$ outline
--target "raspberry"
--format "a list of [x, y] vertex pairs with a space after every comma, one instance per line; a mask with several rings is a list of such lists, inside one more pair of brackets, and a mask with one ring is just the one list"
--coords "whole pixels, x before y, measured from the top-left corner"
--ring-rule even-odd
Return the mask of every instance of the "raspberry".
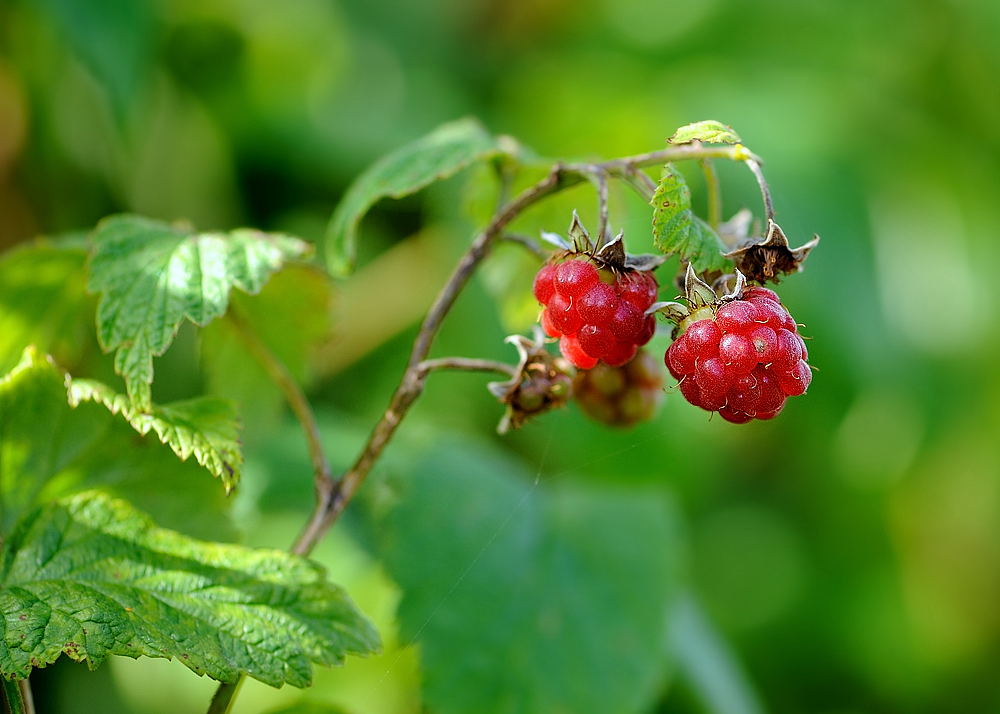
[[718, 411], [725, 420], [734, 423], [745, 423], [755, 419], [771, 419], [781, 412], [788, 397], [804, 394], [811, 383], [812, 373], [806, 361], [808, 353], [794, 321], [773, 292], [765, 288], [753, 287], [744, 290], [738, 298], [705, 306], [679, 323], [679, 334], [663, 358], [671, 373], [678, 381], [681, 394], [693, 405], [709, 411]]
[[651, 272], [643, 272], [620, 266], [614, 269], [600, 259], [582, 253], [566, 254], [561, 261], [544, 265], [535, 276], [533, 294], [544, 307], [540, 318], [544, 332], [551, 337], [561, 337], [560, 348], [564, 357], [579, 369], [591, 369], [601, 358], [609, 366], [621, 366], [633, 359], [639, 346], [646, 344], [655, 333], [656, 318], [644, 314], [657, 298], [657, 283]]
[[622, 366], [611, 366], [607, 364], [598, 364], [595, 368], [577, 373], [573, 386], [573, 394], [582, 411], [593, 419], [612, 426], [629, 427], [653, 417], [663, 397], [663, 376], [656, 359], [647, 351], [639, 350], [635, 357]]

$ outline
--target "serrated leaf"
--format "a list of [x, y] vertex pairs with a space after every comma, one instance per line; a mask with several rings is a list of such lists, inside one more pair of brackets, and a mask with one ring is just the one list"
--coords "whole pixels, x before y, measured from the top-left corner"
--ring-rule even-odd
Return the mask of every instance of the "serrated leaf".
[[[311, 364], [316, 350], [331, 338], [333, 326], [333, 281], [324, 270], [310, 265], [296, 264], [287, 267], [275, 275], [257, 296], [233, 293], [231, 307], [301, 384], [309, 385], [312, 375]], [[252, 440], [276, 425], [284, 403], [283, 396], [230, 320], [216, 320], [201, 331], [201, 355], [209, 392], [237, 401], [246, 429], [247, 439]]]
[[311, 250], [308, 244], [294, 237], [245, 229], [222, 233], [196, 233], [135, 215], [119, 215], [102, 220], [92, 235], [94, 250], [89, 265], [88, 291], [101, 294], [97, 314], [98, 336], [105, 351], [116, 349], [115, 370], [125, 378], [128, 394], [138, 409], [148, 411], [151, 406], [150, 386], [153, 376], [152, 357], [165, 353], [184, 318], [202, 327], [225, 313], [233, 286], [251, 294], [259, 292], [270, 276], [288, 261], [305, 257]]
[[380, 647], [377, 632], [339, 587], [328, 582], [321, 567], [285, 552], [203, 542], [155, 526], [151, 519], [124, 502], [94, 491], [59, 500], [27, 516], [4, 546], [0, 590], [0, 673], [7, 678], [25, 678], [32, 670], [52, 663], [63, 653], [94, 668], [111, 655], [175, 658], [197, 673], [232, 683], [243, 673], [276, 687], [286, 683], [302, 688], [311, 684], [313, 663], [329, 666], [342, 663], [347, 653], [368, 654]]
[[682, 144], [697, 141], [705, 143], [737, 144], [742, 142], [741, 138], [728, 126], [714, 120], [708, 120], [690, 124], [680, 128], [667, 141], [671, 144]]
[[724, 271], [731, 268], [731, 263], [722, 254], [726, 248], [719, 237], [706, 222], [694, 215], [691, 209], [691, 198], [690, 191], [683, 176], [673, 165], [668, 163], [664, 168], [660, 181], [650, 203], [653, 207], [653, 226], [654, 242], [659, 249], [668, 254], [679, 254], [681, 258], [693, 265], [697, 272]]
[[103, 405], [115, 414], [121, 414], [142, 436], [154, 430], [161, 442], [167, 444], [182, 461], [194, 456], [197, 462], [222, 481], [228, 493], [239, 482], [243, 460], [239, 437], [240, 421], [235, 405], [231, 400], [209, 397], [196, 398], [163, 405], [153, 405], [151, 412], [142, 412], [134, 408], [130, 400], [104, 384], [90, 380], [71, 380], [69, 384], [69, 404], [74, 407], [85, 401], [92, 401]]
[[676, 554], [672, 520], [665, 502], [647, 492], [602, 489], [569, 484], [531, 486], [536, 477], [509, 459], [478, 444], [439, 443], [432, 452], [412, 466], [413, 472], [395, 494], [379, 501], [375, 510], [385, 513], [372, 530], [386, 564], [404, 594], [398, 612], [404, 641], [416, 636], [420, 646], [427, 706], [441, 714], [519, 712], [526, 713], [572, 712], [579, 714], [646, 711], [654, 704], [668, 664], [663, 622], [674, 593]]
[[0, 528], [7, 534], [23, 513], [51, 499], [98, 487], [113, 495], [125, 497], [153, 514], [159, 522], [198, 536], [219, 539], [231, 538], [236, 534], [227, 514], [229, 504], [222, 490], [194, 460], [183, 462], [155, 437], [141, 438], [123, 416], [117, 416], [100, 404], [85, 402], [74, 408], [70, 407], [65, 374], [35, 350], [27, 350], [17, 368], [0, 380]]
[[86, 246], [40, 241], [5, 252], [0, 259], [0, 374], [6, 373], [17, 364], [25, 347], [32, 343], [44, 352], [51, 353], [67, 364], [75, 363], [80, 357], [86, 345], [94, 342], [93, 326], [94, 300], [86, 294], [84, 265], [87, 255]]
[[377, 201], [384, 197], [401, 198], [416, 192], [434, 182], [451, 176], [474, 162], [487, 160], [505, 153], [500, 143], [475, 119], [466, 118], [444, 124], [427, 135], [393, 152], [379, 160], [357, 178], [347, 191], [332, 215], [326, 234], [326, 261], [330, 273], [337, 277], [349, 275], [355, 266], [357, 232], [360, 220]]

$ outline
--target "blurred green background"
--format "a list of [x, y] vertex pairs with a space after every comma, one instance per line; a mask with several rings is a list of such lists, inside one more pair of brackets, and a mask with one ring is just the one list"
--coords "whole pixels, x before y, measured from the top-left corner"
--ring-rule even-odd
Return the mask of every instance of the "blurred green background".
[[[468, 452], [519, 463], [527, 495], [535, 472], [554, 484], [622, 488], [627, 497], [670, 498], [679, 533], [664, 568], [677, 568], [740, 660], [763, 710], [777, 712], [1000, 712], [1000, 383], [997, 376], [1000, 167], [1000, 2], [897, 0], [831, 2], [620, 0], [3, 0], [0, 4], [0, 246], [90, 226], [107, 214], [126, 210], [214, 229], [250, 225], [319, 241], [333, 207], [354, 176], [380, 155], [448, 120], [470, 114], [548, 157], [612, 157], [660, 148], [677, 126], [710, 117], [731, 125], [766, 163], [778, 219], [795, 246], [820, 233], [805, 272], [782, 281], [781, 296], [809, 337], [815, 379], [807, 397], [791, 400], [780, 419], [737, 426], [711, 419], [670, 392], [658, 419], [628, 433], [587, 423], [574, 406], [502, 439], [492, 433], [501, 412], [477, 375], [435, 375], [380, 472], [387, 479], [413, 449], [454, 451], [433, 459], [433, 469], [468, 469]], [[363, 226], [360, 272], [336, 290], [333, 333], [312, 357], [309, 383], [335, 462], [344, 465], [384, 407], [404, 364], [417, 321], [471, 236], [490, 187], [468, 173], [415, 197], [378, 205]], [[397, 648], [395, 616], [401, 585], [376, 559], [378, 528], [355, 514], [316, 553], [378, 624], [388, 644], [386, 655], [320, 674], [309, 692], [247, 685], [236, 711], [263, 712], [327, 703], [349, 712], [419, 712], [438, 681], [421, 674], [419, 647]], [[214, 687], [171, 662], [116, 660], [93, 674], [64, 661], [38, 675], [39, 711], [202, 711]], [[296, 427], [282, 418], [247, 421], [247, 482], [234, 503], [234, 518], [247, 543], [285, 547], [310, 506], [309, 466]], [[504, 246], [461, 298], [435, 353], [515, 359], [501, 339], [534, 317], [529, 285], [538, 261]], [[754, 711], [754, 702], [706, 705], [706, 694], [662, 667], [633, 705], [636, 711]], [[176, 346], [157, 363], [157, 400], [199, 393], [198, 336], [183, 330]], [[593, 225], [594, 193], [582, 185], [525, 217], [522, 229], [564, 231], [574, 207]], [[650, 208], [615, 186], [611, 217], [635, 253], [650, 248]], [[720, 166], [725, 214], [761, 206], [752, 177], [739, 166]], [[473, 562], [474, 549], [453, 555], [459, 572]], [[700, 209], [705, 201], [696, 171], [687, 171]]]

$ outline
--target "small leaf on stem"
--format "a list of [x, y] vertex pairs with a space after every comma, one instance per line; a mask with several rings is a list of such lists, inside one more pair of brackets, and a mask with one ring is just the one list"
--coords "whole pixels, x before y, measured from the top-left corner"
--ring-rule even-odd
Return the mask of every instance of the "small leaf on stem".
[[742, 143], [741, 138], [728, 126], [714, 120], [706, 120], [681, 127], [668, 139], [668, 143], [676, 145], [699, 141], [703, 143], [734, 144]]

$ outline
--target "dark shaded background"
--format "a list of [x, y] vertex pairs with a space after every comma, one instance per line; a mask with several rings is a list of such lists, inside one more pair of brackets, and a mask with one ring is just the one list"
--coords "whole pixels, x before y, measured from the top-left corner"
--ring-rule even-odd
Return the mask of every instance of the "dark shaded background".
[[[781, 283], [781, 296], [810, 337], [811, 362], [818, 370], [807, 398], [792, 400], [778, 421], [736, 427], [711, 419], [669, 393], [659, 419], [630, 433], [612, 432], [586, 422], [573, 407], [497, 444], [536, 468], [566, 478], [651, 486], [674, 494], [684, 521], [690, 574], [712, 618], [734, 645], [766, 709], [775, 712], [985, 712], [1000, 709], [1000, 385], [997, 381], [997, 219], [1000, 191], [1000, 4], [990, 1], [779, 2], [614, 0], [212, 0], [142, 1], [5, 0], [0, 6], [0, 245], [8, 247], [39, 234], [87, 228], [108, 213], [128, 211], [220, 229], [248, 224], [316, 240], [349, 181], [376, 157], [450, 119], [473, 113], [496, 133], [510, 133], [544, 156], [615, 156], [659, 148], [677, 126], [709, 117], [730, 124], [767, 163], [778, 219], [795, 244], [822, 235], [806, 271]], [[383, 407], [400, 371], [417, 320], [472, 232], [466, 208], [476, 195], [457, 179], [412, 199], [378, 205], [363, 227], [361, 272], [339, 291], [336, 336], [314, 358], [312, 392], [343, 460]], [[360, 712], [420, 712], [418, 657], [410, 647], [380, 682], [398, 652], [391, 643], [397, 588], [340, 528], [320, 556], [389, 636], [387, 655], [321, 676], [310, 696]], [[202, 709], [213, 687], [171, 663], [116, 661], [92, 675], [64, 662], [47, 673], [40, 699], [53, 710], [161, 712]], [[500, 338], [533, 320], [530, 258], [505, 250], [472, 285], [442, 336], [441, 352], [511, 359]], [[248, 424], [247, 448], [258, 475], [235, 506], [248, 543], [283, 545], [308, 507], [308, 474], [284, 491], [273, 484], [281, 449], [299, 450], [293, 427]], [[488, 438], [500, 413], [476, 376], [440, 376], [412, 416], [413, 423]], [[156, 364], [158, 400], [198, 393], [196, 339], [182, 332], [176, 348]], [[582, 186], [525, 219], [524, 230], [564, 230], [573, 207], [593, 222], [593, 194]], [[611, 217], [637, 251], [649, 247], [649, 209], [624, 191], [615, 191]], [[725, 213], [760, 204], [752, 178], [738, 167], [722, 166]], [[248, 686], [237, 711], [262, 713], [291, 704], [300, 692]], [[698, 711], [682, 687], [666, 687], [657, 711]], [[690, 174], [697, 208], [705, 206], [697, 175]]]

